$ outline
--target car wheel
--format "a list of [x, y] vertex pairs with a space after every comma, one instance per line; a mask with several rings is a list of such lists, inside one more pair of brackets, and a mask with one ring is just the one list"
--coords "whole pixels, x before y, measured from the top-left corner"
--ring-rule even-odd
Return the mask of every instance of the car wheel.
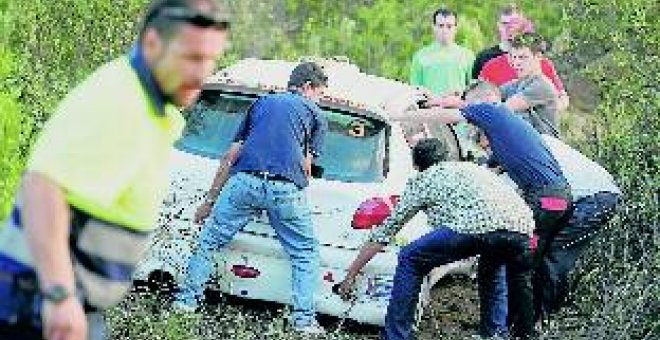
[[213, 278], [208, 281], [205, 287], [204, 292], [204, 301], [206, 305], [213, 306], [219, 305], [226, 302], [226, 294], [221, 290], [219, 282], [217, 278]]
[[427, 125], [432, 137], [440, 139], [445, 142], [448, 148], [448, 160], [461, 160], [461, 151], [457, 137], [456, 133], [454, 131], [449, 125], [437, 123]]

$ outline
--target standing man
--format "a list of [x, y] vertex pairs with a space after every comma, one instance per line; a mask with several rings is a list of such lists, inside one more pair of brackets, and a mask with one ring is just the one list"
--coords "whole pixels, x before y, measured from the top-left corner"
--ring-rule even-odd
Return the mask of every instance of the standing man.
[[541, 300], [535, 301], [536, 309], [543, 315], [557, 312], [568, 297], [569, 289], [569, 274], [573, 269], [577, 260], [586, 249], [590, 243], [613, 216], [616, 208], [621, 199], [622, 194], [611, 175], [601, 166], [560, 140], [543, 134], [543, 139], [552, 154], [558, 162], [572, 189], [573, 203], [573, 210], [548, 246], [540, 267], [537, 271], [535, 286], [540, 292]]
[[[535, 32], [534, 26], [530, 20], [526, 18], [520, 9], [515, 5], [507, 5], [500, 12], [498, 20], [498, 30], [500, 37], [500, 42], [499, 44], [481, 51], [476, 58], [472, 73], [472, 78], [486, 80], [498, 86], [502, 86], [518, 78], [519, 77], [511, 63], [511, 58], [509, 54], [511, 50], [511, 43], [516, 37], [522, 34], [527, 34]], [[564, 86], [556, 71], [553, 62], [545, 57], [541, 57], [540, 61], [542, 73], [551, 81], [559, 96], [558, 108], [561, 112], [569, 106], [569, 99]]]
[[432, 20], [435, 41], [415, 53], [412, 59], [410, 74], [410, 84], [418, 86], [422, 86], [436, 95], [442, 95], [461, 92], [471, 79], [470, 74], [474, 58], [473, 52], [469, 49], [456, 44], [455, 39], [457, 28], [457, 16], [454, 11], [444, 8], [440, 8], [434, 12]]
[[[432, 22], [435, 41], [416, 52], [412, 59], [410, 70], [410, 84], [423, 87], [435, 95], [453, 94], [462, 92], [471, 79], [471, 69], [474, 62], [474, 53], [469, 49], [459, 45], [455, 41], [457, 30], [458, 20], [456, 12], [443, 7], [433, 13]], [[460, 125], [455, 129], [462, 135], [467, 135], [467, 126]], [[437, 132], [438, 129], [431, 126], [420, 125], [429, 133]]]
[[[445, 143], [438, 139], [423, 139], [415, 145], [412, 152], [414, 167], [421, 172], [409, 180], [399, 202], [394, 211], [372, 234], [350, 266], [346, 277], [340, 285], [339, 291], [345, 298], [349, 296], [358, 274], [365, 265], [388, 244], [402, 227], [421, 210], [425, 212], [434, 230], [401, 249], [394, 278], [392, 294], [388, 307], [382, 338], [388, 340], [413, 339], [412, 324], [423, 278], [435, 267], [481, 254], [479, 265], [479, 294], [482, 308], [480, 333], [487, 336], [507, 334], [507, 316], [492, 308], [484, 308], [494, 304], [507, 306], [507, 300], [500, 300], [505, 293], [499, 294], [490, 289], [498, 287], [496, 282], [491, 282], [502, 267], [506, 268], [510, 285], [508, 295], [514, 335], [523, 338], [528, 338], [532, 334], [533, 323], [530, 240], [534, 226], [531, 211], [513, 189], [488, 170], [468, 162], [447, 162], [449, 151]], [[506, 307], [500, 310], [506, 314]]]
[[[212, 211], [212, 218], [207, 219], [188, 265], [188, 274], [174, 307], [186, 310], [195, 310], [203, 293], [203, 286], [210, 277], [213, 266], [212, 253], [226, 246], [247, 223], [263, 211], [267, 212], [270, 223], [291, 260], [292, 278], [293, 325], [297, 332], [312, 334], [324, 333], [315, 318], [314, 295], [317, 286], [319, 264], [318, 243], [315, 237], [308, 204], [304, 190], [311, 175], [312, 158], [320, 156], [328, 124], [316, 102], [327, 85], [327, 78], [322, 69], [315, 63], [300, 63], [292, 72], [289, 80], [287, 93], [267, 95], [257, 100], [249, 110], [220, 168], [205, 202], [198, 210], [195, 219], [202, 222]], [[224, 190], [220, 191], [225, 165], [233, 164]]]
[[509, 54], [510, 63], [516, 72], [518, 78], [502, 87], [503, 96], [507, 107], [511, 110], [519, 114], [529, 122], [538, 132], [559, 137], [559, 114], [558, 109], [559, 101], [557, 92], [548, 78], [543, 74], [542, 69], [543, 40], [539, 35], [532, 33], [525, 33], [514, 38], [511, 44], [511, 50]]
[[518, 35], [525, 33], [532, 33], [535, 29], [533, 23], [528, 19], [524, 15], [516, 4], [507, 4], [500, 10], [498, 18], [497, 27], [500, 40], [498, 44], [485, 49], [479, 52], [476, 57], [472, 71], [472, 79], [478, 79], [481, 72], [485, 64], [492, 59], [506, 54], [510, 49], [510, 42]]
[[227, 12], [214, 0], [161, 0], [152, 2], [146, 12], [137, 41], [130, 53], [101, 67], [68, 94], [44, 127], [32, 151], [11, 217], [0, 233], [0, 338], [77, 340], [103, 338], [103, 323], [100, 311], [119, 302], [130, 286], [132, 271], [140, 257], [150, 231], [154, 228], [160, 204], [168, 185], [167, 170], [170, 151], [174, 141], [179, 138], [184, 122], [177, 108], [192, 105], [200, 91], [204, 78], [212, 74], [217, 60], [227, 46], [229, 24]]

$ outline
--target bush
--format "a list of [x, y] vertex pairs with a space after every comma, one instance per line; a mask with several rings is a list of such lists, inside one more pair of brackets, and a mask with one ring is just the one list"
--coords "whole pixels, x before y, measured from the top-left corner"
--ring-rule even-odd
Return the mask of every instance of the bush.
[[660, 117], [658, 113], [660, 94], [657, 75], [660, 71], [659, 44], [660, 33], [656, 22], [659, 6], [654, 0], [600, 2], [584, 1], [564, 1], [566, 15], [564, 26], [570, 28], [568, 46], [561, 58], [564, 68], [593, 83], [599, 90], [599, 102], [583, 132], [576, 140], [583, 150], [610, 170], [625, 193], [625, 201], [618, 215], [584, 258], [576, 276], [581, 279], [575, 295], [576, 303], [560, 320], [559, 326], [547, 335], [563, 338], [644, 339], [656, 339], [660, 337], [660, 284], [657, 274], [660, 270], [660, 190]]

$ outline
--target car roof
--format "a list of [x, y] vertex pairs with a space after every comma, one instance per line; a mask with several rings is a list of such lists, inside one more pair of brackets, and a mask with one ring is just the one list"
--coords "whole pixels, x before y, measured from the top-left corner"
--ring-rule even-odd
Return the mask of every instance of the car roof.
[[358, 112], [384, 120], [389, 121], [389, 115], [382, 107], [386, 101], [396, 96], [406, 95], [413, 96], [415, 92], [415, 87], [398, 81], [368, 74], [361, 72], [358, 67], [341, 56], [329, 59], [317, 58], [303, 58], [298, 62], [250, 58], [241, 60], [219, 71], [205, 81], [204, 89], [217, 89], [241, 92], [261, 93], [286, 91], [286, 86], [291, 72], [295, 66], [304, 61], [313, 61], [322, 66], [328, 78], [328, 86], [320, 102], [321, 106]]

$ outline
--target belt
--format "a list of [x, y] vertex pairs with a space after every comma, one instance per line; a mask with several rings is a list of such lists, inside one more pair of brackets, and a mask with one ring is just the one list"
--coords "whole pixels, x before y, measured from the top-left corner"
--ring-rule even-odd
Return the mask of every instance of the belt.
[[264, 180], [274, 181], [278, 181], [291, 182], [291, 180], [286, 177], [282, 175], [277, 174], [273, 174], [267, 171], [247, 170], [243, 170], [245, 171], [240, 171], [249, 175], [260, 178]]

